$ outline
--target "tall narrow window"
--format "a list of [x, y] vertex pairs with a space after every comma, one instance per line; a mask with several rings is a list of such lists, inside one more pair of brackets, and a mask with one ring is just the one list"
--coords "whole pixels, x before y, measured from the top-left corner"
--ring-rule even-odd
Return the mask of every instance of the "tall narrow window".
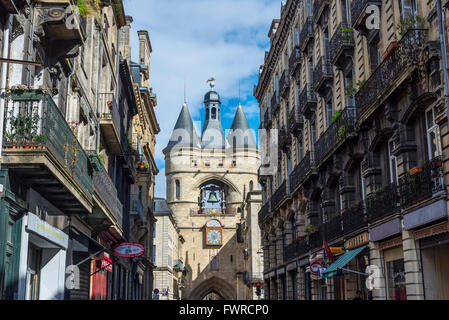
[[326, 119], [327, 127], [329, 127], [332, 123], [333, 112], [332, 99], [332, 95], [330, 95], [330, 96], [326, 101]]
[[429, 108], [426, 112], [426, 124], [427, 136], [428, 152], [428, 156], [429, 160], [437, 157], [441, 155], [441, 148], [440, 131], [439, 127], [435, 122], [435, 108]]
[[175, 183], [176, 187], [176, 199], [179, 200], [180, 198], [180, 181], [178, 180], [177, 179]]
[[416, 0], [399, 0], [400, 4], [401, 16], [402, 19], [406, 19], [411, 17], [416, 18], [417, 14], [417, 4]]
[[212, 109], [211, 116], [212, 114], [211, 119], [215, 120], [216, 118], [216, 116], [217, 112], [215, 107], [213, 108]]
[[206, 108], [206, 120], [209, 120], [209, 108]]
[[397, 160], [396, 156], [392, 153], [395, 147], [395, 144], [393, 140], [390, 140], [388, 146], [389, 159], [390, 175], [390, 182], [397, 185], [398, 184], [397, 165]]
[[250, 181], [249, 186], [249, 191], [252, 192], [253, 190], [253, 181]]

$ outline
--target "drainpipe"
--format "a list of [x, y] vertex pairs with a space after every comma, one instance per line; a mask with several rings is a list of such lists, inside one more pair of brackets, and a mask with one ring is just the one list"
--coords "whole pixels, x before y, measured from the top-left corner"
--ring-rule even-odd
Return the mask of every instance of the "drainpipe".
[[436, 0], [436, 5], [438, 18], [439, 30], [439, 35], [441, 47], [441, 52], [443, 67], [444, 79], [445, 95], [446, 111], [448, 118], [448, 126], [449, 124], [449, 84], [448, 65], [447, 58], [446, 39], [443, 24], [443, 18], [442, 11], [441, 0]]
[[[3, 142], [4, 115], [4, 113], [6, 102], [6, 87], [8, 78], [9, 70], [9, 64], [5, 62], [2, 65], [2, 70], [0, 84], [0, 114], [1, 118], [0, 125], [0, 160], [2, 156]], [[13, 15], [9, 14], [5, 24], [4, 33], [4, 41], [2, 53], [2, 58], [9, 58], [10, 44], [10, 33], [12, 26], [13, 19]], [[3, 192], [3, 185], [0, 185], [0, 192]], [[0, 167], [1, 169], [1, 162]]]
[[103, 61], [102, 59], [103, 57], [103, 51], [102, 30], [100, 25], [97, 29], [98, 33], [98, 37], [99, 57], [97, 75], [97, 102], [96, 100], [97, 108], [97, 126], [96, 153], [99, 154], [100, 152], [100, 131], [101, 133], [100, 124], [101, 111], [100, 108], [100, 97], [101, 69]]

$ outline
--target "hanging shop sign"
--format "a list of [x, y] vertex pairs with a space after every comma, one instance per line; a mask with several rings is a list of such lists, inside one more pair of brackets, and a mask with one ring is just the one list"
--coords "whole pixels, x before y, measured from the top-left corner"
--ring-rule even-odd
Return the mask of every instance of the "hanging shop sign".
[[113, 248], [113, 254], [118, 257], [125, 258], [133, 258], [142, 256], [145, 252], [145, 249], [141, 244], [128, 242], [124, 242], [119, 244]]
[[101, 260], [101, 268], [103, 268], [108, 271], [111, 272], [113, 271], [113, 264], [112, 260], [105, 256], [104, 259]]
[[310, 269], [311, 273], [318, 276], [320, 272], [320, 268], [321, 270], [323, 267], [323, 266], [320, 261], [316, 261], [314, 262], [310, 265]]

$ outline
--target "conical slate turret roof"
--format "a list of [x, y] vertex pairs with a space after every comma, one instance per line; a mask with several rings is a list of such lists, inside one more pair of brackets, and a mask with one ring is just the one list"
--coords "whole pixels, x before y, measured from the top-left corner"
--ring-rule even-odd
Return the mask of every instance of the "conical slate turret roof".
[[226, 141], [224, 133], [220, 121], [208, 121], [204, 124], [204, 128], [202, 133], [201, 142], [201, 147], [207, 149], [222, 149], [226, 148]]
[[250, 128], [242, 107], [240, 103], [239, 103], [231, 128], [228, 138], [228, 141], [231, 146], [237, 148], [251, 148], [256, 149], [257, 145], [253, 134]]
[[184, 103], [173, 131], [172, 135], [168, 144], [167, 148], [178, 147], [200, 147], [199, 139], [192, 120], [188, 107], [186, 103]]

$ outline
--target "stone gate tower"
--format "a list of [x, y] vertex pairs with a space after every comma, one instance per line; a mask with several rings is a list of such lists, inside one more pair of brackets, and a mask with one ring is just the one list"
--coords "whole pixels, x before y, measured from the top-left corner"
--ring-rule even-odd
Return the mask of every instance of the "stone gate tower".
[[181, 236], [185, 241], [180, 252], [184, 263], [184, 273], [180, 280], [182, 299], [252, 299], [254, 291], [251, 280], [261, 273], [262, 263], [259, 258], [250, 256], [262, 250], [253, 246], [260, 246], [260, 234], [256, 216], [261, 204], [261, 194], [258, 187], [259, 154], [254, 136], [249, 127], [246, 117], [239, 103], [232, 126], [226, 136], [221, 124], [221, 101], [212, 81], [211, 89], [204, 97], [205, 116], [201, 139], [197, 134], [186, 103], [182, 107], [168, 146], [164, 150], [166, 165], [167, 203], [177, 218]]

